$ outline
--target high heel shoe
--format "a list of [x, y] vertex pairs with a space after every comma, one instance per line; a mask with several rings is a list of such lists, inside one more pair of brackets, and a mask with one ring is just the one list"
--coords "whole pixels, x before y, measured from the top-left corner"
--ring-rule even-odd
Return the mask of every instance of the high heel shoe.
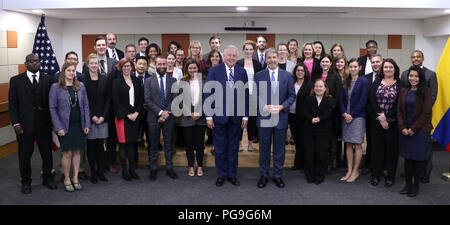
[[65, 184], [64, 182], [64, 187], [67, 192], [74, 192], [75, 190], [72, 184], [73, 183]]
[[193, 177], [195, 176], [195, 172], [193, 167], [190, 167], [188, 172], [188, 176]]
[[201, 177], [202, 175], [203, 177], [203, 171], [201, 167], [200, 166], [197, 170], [197, 176]]
[[349, 179], [351, 177], [351, 173], [347, 173], [347, 174], [339, 180], [344, 181], [345, 181]]
[[352, 183], [352, 182], [356, 181], [356, 180], [359, 176], [359, 174], [355, 175], [357, 176], [352, 176], [346, 180], [348, 183]]

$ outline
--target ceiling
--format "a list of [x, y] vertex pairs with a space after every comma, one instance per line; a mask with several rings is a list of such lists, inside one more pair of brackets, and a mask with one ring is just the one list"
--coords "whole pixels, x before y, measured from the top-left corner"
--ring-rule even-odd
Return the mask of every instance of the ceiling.
[[[249, 7], [248, 12], [237, 12], [235, 7], [227, 6], [220, 7], [216, 6], [214, 7], [141, 7], [119, 8], [62, 8], [44, 9], [46, 16], [49, 17], [63, 19], [84, 19], [107, 18], [153, 18], [157, 17], [180, 18], [223, 17], [256, 18], [260, 17], [281, 18], [368, 18], [391, 19], [423, 19], [440, 16], [449, 15], [443, 12], [445, 8], [376, 8], [372, 7], [368, 8], [346, 7], [271, 7]], [[31, 9], [14, 9], [10, 10], [24, 13], [34, 14]]]

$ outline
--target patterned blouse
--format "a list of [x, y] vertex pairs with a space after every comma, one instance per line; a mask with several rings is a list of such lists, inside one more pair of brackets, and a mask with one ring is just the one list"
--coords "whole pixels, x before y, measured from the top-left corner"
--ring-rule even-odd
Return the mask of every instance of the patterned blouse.
[[381, 83], [376, 92], [376, 99], [378, 104], [381, 111], [385, 114], [392, 108], [395, 102], [397, 94], [397, 85], [395, 84], [389, 85], [391, 86], [386, 86], [382, 84]]

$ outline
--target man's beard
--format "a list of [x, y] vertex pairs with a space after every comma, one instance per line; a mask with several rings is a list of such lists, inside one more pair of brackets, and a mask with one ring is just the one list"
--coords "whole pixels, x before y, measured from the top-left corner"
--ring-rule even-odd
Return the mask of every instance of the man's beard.
[[164, 75], [166, 72], [166, 68], [162, 68], [164, 69], [157, 69], [157, 73], [160, 75]]

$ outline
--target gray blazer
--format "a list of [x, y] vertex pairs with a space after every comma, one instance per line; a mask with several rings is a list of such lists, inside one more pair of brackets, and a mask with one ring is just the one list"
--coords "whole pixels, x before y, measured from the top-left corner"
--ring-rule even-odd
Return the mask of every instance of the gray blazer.
[[[172, 101], [177, 94], [171, 92], [172, 85], [178, 81], [176, 79], [166, 74], [163, 78], [166, 79], [165, 92], [165, 104], [164, 108], [162, 107], [160, 91], [160, 86], [156, 75], [153, 75], [145, 79], [144, 86], [144, 96], [145, 104], [148, 106], [149, 110], [147, 114], [147, 122], [150, 124], [158, 124], [159, 113], [161, 110], [166, 111], [171, 111], [171, 105]], [[174, 115], [170, 115], [171, 118]]]
[[[436, 102], [438, 87], [436, 73], [433, 71], [425, 67], [423, 67], [423, 70], [425, 74], [425, 79], [427, 82], [429, 90], [430, 89], [432, 97], [432, 103], [434, 106], [435, 100]], [[401, 74], [401, 83], [403, 87], [408, 87], [408, 69]]]
[[205, 83], [205, 81], [202, 81], [199, 92], [199, 101], [196, 106], [191, 104], [192, 100], [191, 96], [190, 87], [188, 82], [180, 82], [179, 85], [180, 90], [180, 94], [183, 98], [183, 102], [181, 103], [180, 104], [180, 108], [183, 109], [185, 105], [189, 107], [188, 111], [191, 112], [195, 112], [202, 115], [199, 119], [195, 120], [196, 121], [192, 120], [190, 116], [181, 116], [180, 122], [179, 125], [181, 127], [188, 127], [198, 125], [206, 125], [206, 118], [203, 112], [203, 104], [202, 104], [204, 100], [202, 94], [202, 90], [203, 86]]
[[[49, 107], [54, 130], [56, 132], [63, 129], [65, 133], [68, 133], [70, 113], [71, 109], [69, 96], [67, 90], [60, 88], [58, 83], [53, 83], [50, 90], [49, 97]], [[78, 99], [78, 103], [80, 108], [81, 114], [81, 124], [83, 129], [91, 127], [90, 116], [89, 104], [85, 87], [83, 83], [80, 83], [80, 89], [77, 93]]]

